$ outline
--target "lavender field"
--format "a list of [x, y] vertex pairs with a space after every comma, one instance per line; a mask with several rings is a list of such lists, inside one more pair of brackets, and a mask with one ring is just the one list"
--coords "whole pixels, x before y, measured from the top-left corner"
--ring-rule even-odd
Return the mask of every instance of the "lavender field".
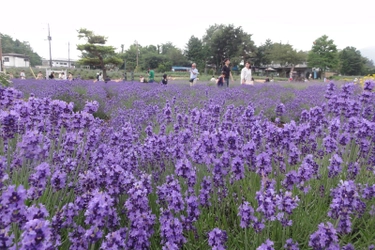
[[279, 83], [223, 88], [202, 84], [191, 87], [183, 82], [166, 85], [124, 82], [94, 83], [90, 81], [56, 81], [14, 80], [11, 88], [0, 87], [0, 249], [235, 249], [343, 249], [375, 249], [375, 109], [374, 80], [366, 81], [363, 88], [352, 83], [302, 84], [297, 86]]

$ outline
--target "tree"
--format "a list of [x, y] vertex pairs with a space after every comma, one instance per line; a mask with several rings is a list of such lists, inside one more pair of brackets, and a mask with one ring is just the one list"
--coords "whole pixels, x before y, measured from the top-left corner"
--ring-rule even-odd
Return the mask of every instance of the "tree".
[[287, 44], [286, 44], [277, 43], [273, 44], [270, 50], [270, 54], [268, 56], [268, 60], [270, 60], [275, 63], [278, 63], [283, 66], [290, 66], [288, 65], [294, 66], [299, 63], [301, 63], [306, 60], [305, 55], [302, 51], [298, 52], [291, 46], [293, 45]]
[[235, 27], [232, 25], [216, 25], [211, 26], [206, 30], [206, 34], [202, 40], [204, 45], [208, 52], [207, 62], [215, 65], [218, 70], [223, 62], [224, 58], [230, 58], [233, 65], [237, 65], [242, 61], [246, 60], [249, 58], [255, 57], [255, 48], [254, 43], [251, 39], [251, 35], [243, 31], [241, 27]]
[[42, 60], [40, 56], [35, 52], [33, 50], [30, 45], [27, 41], [22, 42], [17, 39], [15, 40], [11, 37], [9, 35], [1, 34], [0, 32], [0, 35], [2, 39], [2, 52], [5, 53], [12, 53], [23, 54], [29, 57], [29, 61], [31, 66], [41, 65], [42, 64]]
[[328, 36], [324, 35], [315, 41], [314, 40], [314, 45], [313, 45], [311, 50], [308, 54], [307, 60], [308, 64], [309, 67], [313, 67], [318, 68], [322, 71], [324, 72], [329, 69], [330, 70], [334, 70], [337, 68], [338, 64], [338, 55], [337, 48], [332, 39], [328, 39]]
[[187, 59], [191, 63], [196, 63], [198, 68], [200, 72], [204, 69], [206, 65], [207, 51], [204, 46], [202, 41], [198, 38], [194, 36], [191, 36], [187, 44], [186, 45], [185, 55]]
[[266, 44], [263, 44], [256, 49], [255, 56], [253, 60], [253, 64], [256, 66], [262, 66], [266, 65], [271, 64], [272, 60], [271, 59], [271, 55], [272, 51], [273, 43], [270, 39], [267, 39], [265, 43]]
[[123, 52], [125, 53], [121, 53], [118, 55], [126, 64], [126, 70], [128, 70], [132, 71], [136, 69], [137, 63], [137, 51], [138, 53], [138, 57], [139, 63], [143, 53], [141, 53], [139, 52], [141, 51], [143, 52], [143, 48], [138, 43], [138, 45], [134, 43], [135, 44], [130, 45], [128, 49]]
[[165, 60], [169, 62], [166, 64], [171, 66], [174, 65], [185, 66], [189, 63], [187, 59], [182, 52], [181, 49], [178, 48], [170, 42], [168, 42], [166, 43], [161, 45], [161, 55], [163, 55], [165, 56]]
[[353, 47], [348, 46], [341, 51], [339, 52], [340, 68], [340, 73], [344, 75], [360, 75], [364, 73], [366, 60], [367, 59], [363, 58], [360, 51]]
[[106, 37], [94, 34], [93, 31], [81, 28], [78, 32], [78, 39], [86, 39], [88, 43], [77, 45], [77, 49], [82, 52], [82, 56], [79, 62], [80, 64], [93, 66], [101, 68], [103, 72], [103, 78], [106, 78], [106, 70], [109, 68], [120, 65], [124, 62], [116, 55], [114, 46], [105, 46], [107, 39]]

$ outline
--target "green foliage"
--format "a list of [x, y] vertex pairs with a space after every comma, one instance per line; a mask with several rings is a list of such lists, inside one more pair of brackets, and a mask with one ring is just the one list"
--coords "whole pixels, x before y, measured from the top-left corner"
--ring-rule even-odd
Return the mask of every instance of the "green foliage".
[[15, 41], [11, 36], [4, 34], [0, 34], [2, 41], [2, 52], [5, 53], [11, 53], [24, 54], [29, 57], [30, 65], [31, 66], [40, 65], [42, 64], [42, 60], [40, 56], [35, 52], [33, 50], [30, 45], [27, 41], [22, 42], [17, 39]]
[[344, 75], [360, 75], [364, 73], [365, 60], [362, 56], [360, 51], [353, 47], [346, 47], [341, 51], [339, 52], [340, 66], [340, 73]]
[[87, 40], [86, 44], [77, 45], [77, 49], [82, 52], [82, 56], [78, 63], [84, 65], [88, 65], [100, 68], [103, 70], [103, 78], [107, 78], [106, 70], [122, 64], [123, 60], [116, 55], [114, 46], [104, 46], [107, 40], [104, 36], [96, 35], [92, 31], [85, 29], [81, 28], [78, 32], [78, 38]]
[[254, 56], [253, 64], [256, 66], [266, 65], [271, 64], [272, 60], [271, 55], [272, 51], [273, 43], [270, 39], [267, 39], [265, 43], [258, 47], [255, 53], [255, 58]]
[[255, 47], [254, 43], [251, 39], [251, 35], [248, 34], [242, 30], [242, 27], [235, 27], [232, 25], [216, 25], [211, 26], [206, 30], [206, 34], [203, 38], [203, 44], [208, 53], [207, 62], [216, 66], [216, 69], [220, 69], [224, 59], [226, 58], [230, 58], [233, 65], [237, 65], [243, 60], [247, 60], [255, 55]]
[[[203, 44], [202, 40], [194, 36], [191, 36], [186, 46], [185, 55], [188, 60], [192, 63], [196, 63], [197, 67], [200, 72], [202, 72], [205, 67], [206, 61], [207, 56], [208, 58], [208, 52]], [[212, 75], [215, 72], [211, 72]]]
[[307, 60], [308, 64], [309, 67], [313, 67], [318, 68], [323, 71], [336, 69], [338, 65], [338, 55], [337, 48], [332, 39], [328, 39], [328, 36], [324, 35], [323, 36], [317, 39], [314, 43], [311, 50], [308, 54]]
[[10, 85], [10, 82], [8, 78], [8, 76], [1, 72], [0, 73], [0, 86], [7, 87], [11, 86]]
[[306, 60], [306, 56], [303, 51], [298, 52], [294, 49], [292, 45], [288, 44], [275, 43], [271, 46], [269, 54], [267, 58], [275, 63], [279, 63], [279, 64], [284, 66], [291, 65], [295, 65], [299, 63], [301, 63]]

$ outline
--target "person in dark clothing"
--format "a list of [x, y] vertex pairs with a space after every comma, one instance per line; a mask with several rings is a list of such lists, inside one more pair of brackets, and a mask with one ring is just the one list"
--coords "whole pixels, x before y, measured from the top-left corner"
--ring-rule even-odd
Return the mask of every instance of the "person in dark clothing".
[[162, 83], [162, 84], [167, 85], [168, 81], [167, 76], [167, 74], [163, 74]]
[[231, 73], [230, 66], [229, 68], [230, 61], [227, 57], [224, 61], [224, 66], [222, 68], [222, 72], [225, 72], [225, 81], [228, 88], [229, 86], [229, 78], [231, 78], [232, 82], [234, 82], [233, 77]]
[[106, 84], [107, 83], [112, 80], [108, 77], [110, 76], [106, 76], [105, 80], [104, 78]]
[[54, 73], [55, 72], [51, 72], [50, 76], [49, 74], [49, 79], [54, 79], [55, 78]]
[[224, 85], [225, 78], [225, 74], [224, 70], [221, 74], [221, 76], [217, 79], [217, 83], [218, 87], [223, 87]]

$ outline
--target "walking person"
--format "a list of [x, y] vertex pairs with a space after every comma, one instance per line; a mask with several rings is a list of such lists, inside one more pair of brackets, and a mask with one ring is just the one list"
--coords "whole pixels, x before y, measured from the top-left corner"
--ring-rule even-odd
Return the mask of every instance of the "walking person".
[[225, 72], [225, 79], [224, 79], [227, 86], [228, 88], [229, 86], [229, 78], [231, 78], [231, 81], [234, 82], [232, 74], [229, 66], [230, 62], [230, 61], [227, 57], [224, 61], [224, 65], [222, 69], [223, 72]]
[[193, 63], [190, 71], [190, 78], [189, 83], [190, 81], [190, 86], [192, 86], [196, 83], [197, 77], [199, 73], [195, 63]]
[[252, 85], [254, 85], [254, 83], [252, 79], [251, 64], [248, 60], [245, 64], [245, 66], [241, 71], [241, 84]]
[[149, 70], [149, 81], [147, 82], [152, 83], [154, 82], [154, 70], [150, 69]]

